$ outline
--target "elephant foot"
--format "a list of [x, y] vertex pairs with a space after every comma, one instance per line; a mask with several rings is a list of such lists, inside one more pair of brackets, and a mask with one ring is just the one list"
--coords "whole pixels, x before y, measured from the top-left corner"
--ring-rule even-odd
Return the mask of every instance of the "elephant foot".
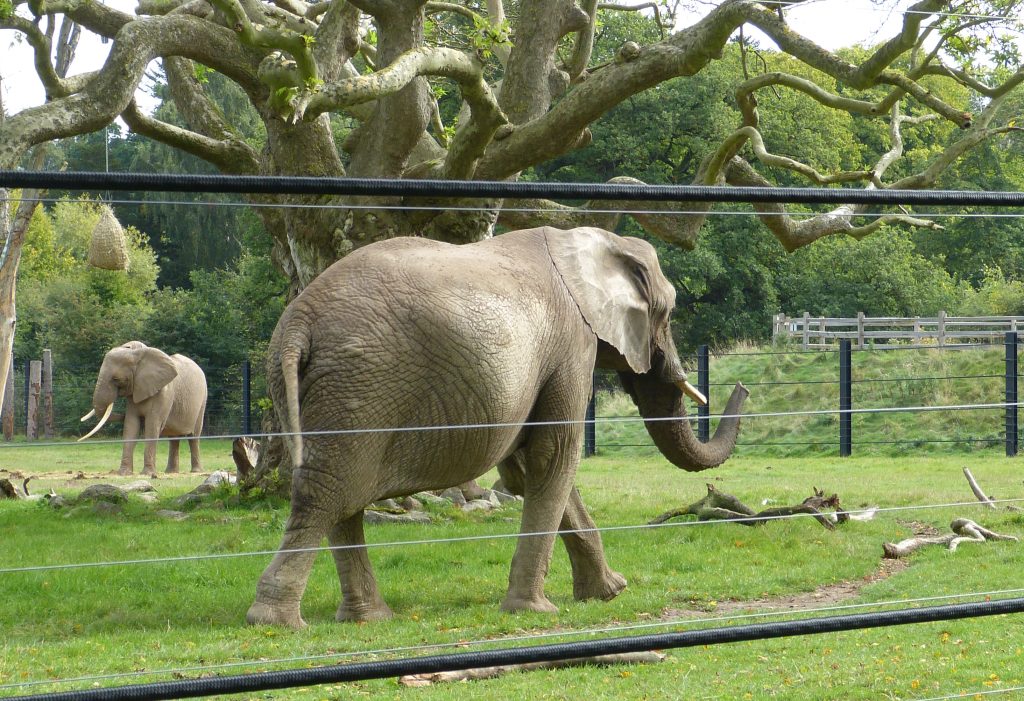
[[180, 470], [176, 467], [170, 467], [166, 468], [165, 473], [178, 473], [179, 471]]
[[339, 622], [367, 622], [379, 620], [386, 620], [393, 617], [393, 611], [382, 601], [372, 605], [349, 606], [342, 602], [336, 613], [336, 620]]
[[201, 466], [194, 466], [190, 469], [191, 473], [197, 473], [202, 472], [202, 470]]
[[543, 595], [532, 598], [526, 598], [514, 596], [509, 593], [501, 604], [501, 610], [507, 612], [531, 611], [540, 613], [557, 614], [559, 609]]
[[294, 629], [303, 629], [308, 625], [302, 618], [298, 606], [273, 606], [269, 604], [257, 601], [252, 604], [246, 615], [246, 622], [250, 625], [271, 625], [288, 627]]
[[607, 601], [613, 599], [627, 587], [627, 580], [619, 573], [609, 570], [600, 577], [580, 577], [574, 580], [573, 587], [573, 592], [575, 600], [596, 600]]
[[118, 475], [123, 476], [127, 476], [132, 474], [133, 470], [127, 467], [121, 467], [118, 471]]
[[[157, 475], [156, 470], [154, 469], [144, 469], [141, 474], [145, 476], [154, 477]], [[130, 472], [126, 474], [131, 474]]]

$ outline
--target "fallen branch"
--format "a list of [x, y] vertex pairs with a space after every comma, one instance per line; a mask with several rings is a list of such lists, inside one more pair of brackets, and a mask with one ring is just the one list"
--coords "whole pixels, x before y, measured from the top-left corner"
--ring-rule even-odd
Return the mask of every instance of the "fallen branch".
[[952, 533], [938, 536], [918, 536], [895, 543], [883, 543], [883, 557], [893, 559], [903, 557], [926, 545], [937, 544], [945, 544], [949, 551], [955, 551], [962, 542], [984, 542], [988, 540], [1007, 540], [1018, 541], [1017, 537], [1009, 535], [1002, 535], [989, 530], [970, 520], [961, 518], [953, 521], [950, 525]]
[[398, 679], [400, 685], [414, 687], [426, 686], [440, 682], [464, 681], [494, 678], [508, 673], [585, 666], [607, 666], [625, 664], [644, 664], [662, 662], [666, 655], [654, 651], [605, 655], [541, 662], [496, 666], [464, 670], [402, 676]]
[[[834, 530], [834, 523], [841, 523], [850, 519], [849, 514], [842, 510], [836, 494], [826, 497], [823, 491], [815, 488], [813, 496], [807, 498], [799, 505], [766, 509], [756, 513], [734, 496], [717, 490], [710, 482], [707, 486], [708, 493], [704, 498], [686, 507], [665, 512], [648, 523], [652, 525], [663, 523], [673, 518], [685, 515], [694, 515], [700, 520], [726, 520], [749, 526], [759, 526], [775, 518], [800, 514], [810, 514], [827, 529]], [[833, 509], [835, 513], [823, 513], [823, 509]]]

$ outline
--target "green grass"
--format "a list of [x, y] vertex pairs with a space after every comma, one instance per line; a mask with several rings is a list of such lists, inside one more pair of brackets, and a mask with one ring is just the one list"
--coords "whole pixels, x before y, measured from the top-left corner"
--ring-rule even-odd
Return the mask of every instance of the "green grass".
[[[739, 455], [781, 456], [838, 455], [839, 415], [838, 352], [800, 352], [798, 348], [783, 345], [776, 348], [739, 348], [710, 360], [712, 413], [721, 412], [734, 383], [741, 380], [751, 392], [743, 413], [754, 414], [832, 411], [827, 413], [786, 416], [752, 416], [742, 421]], [[994, 404], [1004, 401], [1004, 349], [992, 346], [969, 350], [908, 349], [853, 351], [853, 409]], [[1003, 408], [856, 414], [852, 417], [853, 454], [889, 455], [961, 453], [987, 450], [1000, 447], [1004, 430]], [[651, 442], [640, 423], [613, 422], [598, 423], [597, 449], [629, 454], [633, 446], [646, 446], [632, 452], [643, 453]], [[621, 392], [599, 393], [597, 417], [636, 417], [635, 408]]]
[[[567, 558], [557, 545], [547, 582], [547, 594], [560, 609], [558, 616], [500, 613], [514, 539], [373, 548], [371, 554], [383, 594], [396, 614], [393, 620], [364, 625], [334, 623], [338, 584], [328, 555], [318, 556], [302, 607], [310, 628], [298, 632], [241, 624], [268, 555], [0, 573], [0, 685], [84, 676], [185, 669], [184, 676], [275, 669], [366, 659], [359, 651], [441, 644], [597, 628], [653, 624], [671, 615], [691, 621], [632, 633], [699, 627], [692, 617], [735, 600], [810, 592], [820, 585], [862, 580], [877, 570], [883, 542], [908, 537], [910, 520], [946, 529], [952, 517], [970, 517], [997, 531], [1024, 536], [1024, 518], [1007, 510], [991, 511], [971, 503], [965, 506], [880, 513], [874, 521], [849, 523], [830, 533], [807, 518], [752, 528], [731, 524], [676, 525], [654, 529], [608, 531], [603, 535], [609, 562], [631, 582], [626, 591], [612, 602], [573, 602]], [[608, 699], [684, 698], [691, 699], [906, 699], [1024, 685], [1019, 617], [1001, 617], [671, 651], [665, 663], [648, 666], [532, 672], [488, 681], [407, 689], [385, 680], [229, 697], [316, 699], [366, 696], [401, 699], [579, 698]], [[1021, 464], [992, 450], [962, 455], [829, 457], [739, 456], [711, 473], [686, 474], [638, 448], [633, 455], [600, 455], [583, 463], [578, 484], [599, 526], [641, 525], [664, 511], [700, 499], [708, 481], [757, 507], [766, 498], [780, 504], [799, 502], [816, 486], [839, 494], [847, 508], [869, 505], [896, 507], [973, 501], [960, 470], [967, 464], [990, 495], [1006, 498], [1021, 496]], [[122, 514], [104, 515], [89, 509], [59, 512], [37, 503], [0, 502], [1, 568], [271, 551], [279, 543], [287, 508], [262, 502], [243, 504], [226, 494], [177, 523], [153, 515], [199, 481], [198, 476], [156, 479], [161, 504], [131, 503]], [[965, 544], [953, 555], [936, 548], [913, 555], [910, 568], [863, 588], [855, 602], [865, 603], [1015, 588], [1024, 559], [1019, 543]], [[513, 507], [424, 526], [368, 526], [367, 538], [374, 543], [515, 533], [519, 514]], [[36, 448], [18, 446], [0, 451], [6, 469], [28, 470], [20, 462], [102, 473], [117, 465], [117, 451], [84, 459], [79, 446]], [[0, 689], [1, 696], [172, 678], [164, 674]], [[208, 465], [229, 464], [227, 443], [203, 449]], [[72, 492], [90, 480], [57, 481], [60, 493]], [[272, 660], [314, 658], [275, 664]]]

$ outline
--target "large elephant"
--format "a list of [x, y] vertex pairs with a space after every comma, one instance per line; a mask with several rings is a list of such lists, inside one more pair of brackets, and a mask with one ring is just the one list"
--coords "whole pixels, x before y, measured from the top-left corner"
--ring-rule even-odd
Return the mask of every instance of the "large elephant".
[[[138, 341], [132, 341], [107, 351], [99, 371], [92, 400], [93, 410], [82, 417], [82, 422], [101, 414], [98, 424], [79, 440], [84, 440], [95, 434], [110, 417], [114, 402], [119, 396], [128, 398], [124, 418], [124, 443], [119, 473], [132, 474], [134, 449], [141, 427], [145, 443], [143, 473], [154, 474], [157, 442], [158, 437], [189, 437], [192, 473], [201, 470], [199, 438], [202, 432], [207, 396], [206, 378], [201, 368], [192, 360], [181, 354], [171, 355]], [[170, 440], [166, 472], [177, 472], [180, 440]]]
[[[693, 392], [676, 353], [669, 324], [676, 293], [662, 273], [652, 245], [591, 227], [563, 231], [547, 227], [511, 232], [478, 243], [457, 246], [414, 238], [398, 238], [368, 245], [329, 267], [287, 306], [271, 339], [267, 371], [273, 403], [288, 440], [293, 468], [291, 510], [280, 549], [260, 578], [247, 622], [303, 627], [300, 603], [318, 544], [328, 536], [343, 592], [337, 620], [369, 620], [392, 615], [378, 591], [363, 536], [363, 509], [375, 500], [465, 483], [496, 465], [504, 482], [524, 496], [521, 532], [543, 534], [518, 539], [502, 609], [556, 612], [543, 590], [556, 529], [578, 531], [561, 536], [571, 559], [575, 598], [611, 599], [627, 585], [625, 579], [606, 565], [600, 537], [574, 485], [595, 365], [618, 370], [662, 453], [688, 471], [714, 467], [729, 457], [738, 433], [738, 418], [723, 419], [710, 443], [700, 443], [686, 420], [654, 420], [685, 415], [682, 391]], [[738, 383], [724, 412], [737, 416], [748, 392]]]

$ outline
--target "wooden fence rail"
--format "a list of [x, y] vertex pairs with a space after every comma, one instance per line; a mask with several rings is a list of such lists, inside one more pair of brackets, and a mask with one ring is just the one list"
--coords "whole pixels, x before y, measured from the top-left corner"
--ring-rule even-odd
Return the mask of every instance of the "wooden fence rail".
[[953, 317], [939, 311], [938, 316], [905, 318], [889, 317], [867, 317], [862, 314], [847, 318], [816, 317], [806, 313], [801, 317], [789, 317], [782, 313], [773, 317], [773, 343], [794, 339], [805, 349], [835, 348], [841, 339], [849, 339], [855, 348], [891, 348], [909, 344], [919, 345], [932, 344], [944, 347], [982, 343], [1000, 343], [1007, 333], [1024, 329], [1024, 316]]

